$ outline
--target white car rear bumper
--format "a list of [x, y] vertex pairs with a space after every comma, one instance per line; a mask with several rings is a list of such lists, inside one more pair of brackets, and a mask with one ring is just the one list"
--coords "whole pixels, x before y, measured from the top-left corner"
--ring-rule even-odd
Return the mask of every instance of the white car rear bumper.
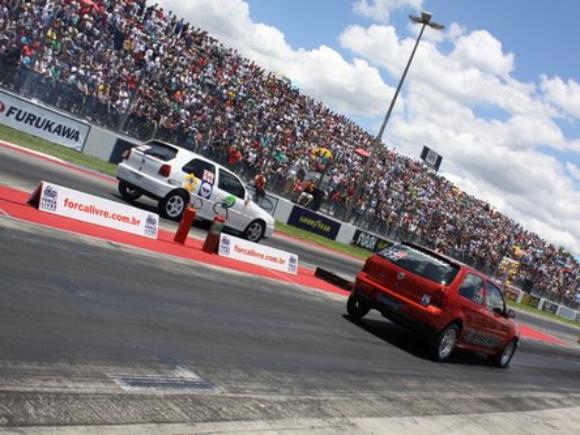
[[118, 164], [117, 178], [126, 182], [157, 198], [162, 198], [175, 188], [171, 186], [147, 175], [139, 172], [123, 163]]

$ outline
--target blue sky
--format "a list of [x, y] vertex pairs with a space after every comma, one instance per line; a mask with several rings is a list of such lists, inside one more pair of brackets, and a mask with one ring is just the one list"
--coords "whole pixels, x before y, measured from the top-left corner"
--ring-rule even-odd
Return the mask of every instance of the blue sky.
[[[580, 1], [566, 0], [551, 2], [544, 0], [488, 0], [484, 2], [460, 0], [428, 0], [423, 3], [424, 9], [432, 12], [434, 20], [447, 25], [456, 21], [469, 30], [485, 29], [500, 40], [504, 51], [513, 53], [516, 57], [513, 76], [524, 82], [535, 82], [542, 75], [552, 76], [557, 75], [566, 81], [570, 79], [580, 79], [580, 61], [576, 28], [580, 10]], [[312, 50], [322, 44], [333, 47], [349, 60], [354, 57], [349, 51], [342, 48], [338, 42], [338, 36], [347, 26], [355, 24], [362, 25], [368, 24], [369, 20], [352, 13], [353, 0], [249, 0], [251, 15], [255, 21], [267, 23], [281, 30], [290, 45]], [[408, 13], [416, 13], [410, 6], [392, 13], [390, 23], [408, 35]], [[567, 137], [580, 137], [580, 122], [576, 119], [560, 119], [555, 121]], [[506, 113], [498, 108], [478, 106], [475, 111], [485, 118], [505, 119]], [[552, 150], [547, 152], [563, 161], [570, 161], [580, 166], [580, 155], [573, 153], [560, 153]], [[376, 122], [357, 116], [352, 117], [372, 133]], [[384, 79], [395, 86], [399, 78], [382, 72]], [[442, 44], [443, 48], [449, 49], [448, 45]]]
[[[480, 1], [458, 0], [426, 0], [424, 7], [433, 14], [433, 19], [443, 24], [458, 22], [470, 29], [486, 29], [500, 39], [506, 51], [513, 52], [517, 55], [516, 76], [523, 81], [536, 80], [540, 74], [559, 75], [563, 78], [578, 78], [580, 74], [580, 55], [578, 51], [578, 19], [580, 15], [580, 2], [573, 0], [492, 0]], [[249, 0], [251, 15], [256, 21], [267, 23], [283, 31], [289, 43], [295, 47], [314, 48], [323, 43], [338, 48], [337, 37], [346, 26], [353, 24], [365, 24], [369, 20], [352, 14], [352, 0]], [[397, 28], [404, 28], [409, 14], [413, 12], [410, 7], [393, 13], [392, 22]]]
[[432, 12], [434, 20], [447, 25], [444, 33], [427, 29], [383, 138], [388, 145], [411, 157], [418, 157], [424, 144], [443, 154], [442, 174], [467, 192], [482, 199], [553, 243], [580, 254], [580, 66], [576, 21], [580, 14], [580, 1], [498, 0], [477, 1], [463, 0], [187, 0], [159, 0], [163, 6], [171, 9], [269, 70], [286, 75], [303, 92], [356, 121], [372, 135], [376, 134], [409, 55], [418, 29], [409, 22], [407, 15], [425, 10]]

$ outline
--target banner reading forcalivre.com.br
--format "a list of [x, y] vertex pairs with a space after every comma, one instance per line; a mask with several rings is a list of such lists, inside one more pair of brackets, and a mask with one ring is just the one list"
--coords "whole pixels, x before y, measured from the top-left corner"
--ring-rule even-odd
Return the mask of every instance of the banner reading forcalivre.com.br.
[[64, 187], [52, 183], [42, 182], [40, 186], [38, 210], [98, 225], [155, 239], [157, 238], [159, 219], [158, 215], [129, 206]]

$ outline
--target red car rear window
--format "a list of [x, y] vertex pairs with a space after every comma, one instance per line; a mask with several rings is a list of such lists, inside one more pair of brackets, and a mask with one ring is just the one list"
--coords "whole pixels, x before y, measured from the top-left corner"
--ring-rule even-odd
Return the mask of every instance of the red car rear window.
[[432, 281], [446, 285], [451, 284], [459, 272], [459, 266], [450, 262], [443, 257], [440, 257], [434, 254], [433, 255], [408, 245], [395, 245], [378, 252], [379, 255], [400, 267]]

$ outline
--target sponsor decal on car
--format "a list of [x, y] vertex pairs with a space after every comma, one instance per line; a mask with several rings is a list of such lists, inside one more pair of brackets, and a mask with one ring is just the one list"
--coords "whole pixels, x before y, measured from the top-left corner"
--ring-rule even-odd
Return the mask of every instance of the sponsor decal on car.
[[189, 174], [184, 177], [183, 186], [188, 192], [192, 192], [196, 191], [200, 184], [200, 179], [196, 178], [194, 174]]
[[209, 171], [204, 169], [202, 180], [208, 183], [213, 185], [214, 184], [215, 176], [212, 172]]
[[500, 342], [500, 340], [496, 337], [485, 335], [479, 332], [472, 330], [467, 330], [464, 337], [464, 340], [471, 343], [482, 346], [487, 347], [493, 348], [497, 347]]
[[224, 198], [224, 205], [226, 208], [230, 208], [234, 206], [236, 202], [236, 197], [232, 195], [229, 195]]
[[213, 185], [207, 182], [203, 181], [201, 181], [198, 193], [198, 195], [205, 199], [210, 199], [213, 189]]

